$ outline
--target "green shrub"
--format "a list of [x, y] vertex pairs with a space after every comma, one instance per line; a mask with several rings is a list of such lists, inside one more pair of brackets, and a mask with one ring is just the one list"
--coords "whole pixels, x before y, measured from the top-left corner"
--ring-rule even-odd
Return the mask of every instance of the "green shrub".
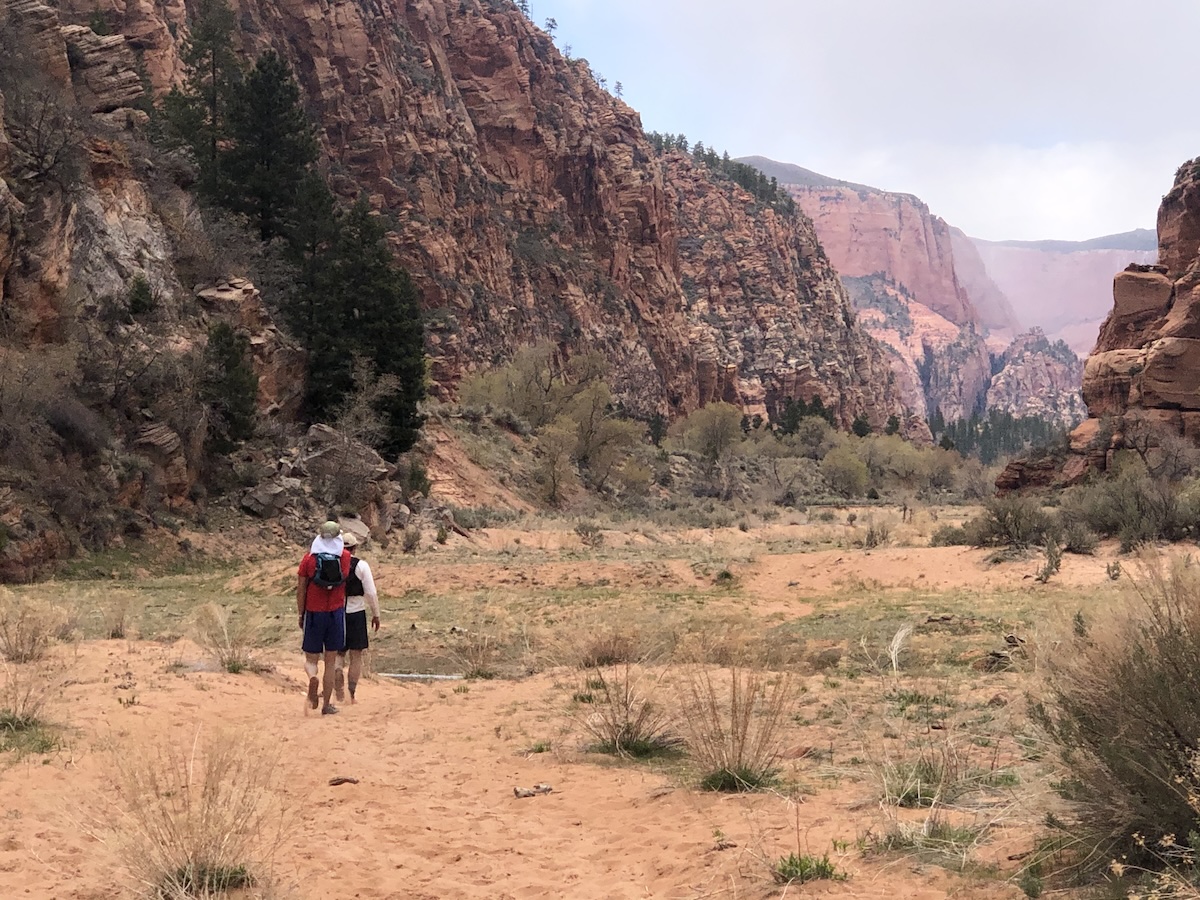
[[953, 546], [963, 546], [972, 544], [966, 531], [962, 526], [944, 525], [936, 529], [930, 539], [930, 546], [934, 547]]
[[1052, 525], [1049, 517], [1033, 499], [1012, 496], [991, 499], [986, 502], [984, 512], [964, 526], [968, 540], [975, 546], [1004, 546], [1022, 548], [1044, 541]]
[[139, 274], [134, 276], [128, 287], [127, 296], [128, 309], [131, 315], [136, 316], [152, 313], [157, 308], [157, 299], [153, 290], [144, 275]]
[[1076, 821], [1069, 826], [1083, 847], [1094, 848], [1085, 861], [1100, 866], [1127, 855], [1130, 865], [1152, 865], [1152, 848], [1166, 836], [1188, 834], [1196, 830], [1200, 792], [1200, 686], [1192, 675], [1200, 669], [1200, 571], [1183, 559], [1165, 560], [1151, 553], [1140, 558], [1138, 573], [1119, 607], [1076, 620], [1073, 633], [1064, 636], [1055, 653], [1047, 656], [1047, 689], [1033, 708], [1034, 716], [1060, 750], [1071, 779], [1064, 784], [1064, 794], [1073, 802]]
[[772, 872], [775, 881], [780, 884], [802, 883], [815, 880], [839, 880], [844, 877], [830, 860], [827, 853], [820, 858], [813, 856], [794, 852], [778, 860], [773, 867]]
[[1122, 465], [1114, 475], [1099, 479], [1070, 493], [1065, 501], [1063, 511], [1064, 520], [1081, 523], [1100, 535], [1119, 538], [1124, 553], [1143, 543], [1159, 540], [1176, 541], [1194, 531], [1196, 515], [1190, 510], [1191, 504], [1181, 502], [1181, 493], [1178, 486], [1165, 479], [1151, 477], [1139, 462]]
[[1060, 536], [1063, 545], [1062, 549], [1066, 552], [1078, 555], [1093, 555], [1098, 547], [1099, 540], [1097, 536], [1085, 523], [1074, 520], [1067, 520], [1060, 529]]

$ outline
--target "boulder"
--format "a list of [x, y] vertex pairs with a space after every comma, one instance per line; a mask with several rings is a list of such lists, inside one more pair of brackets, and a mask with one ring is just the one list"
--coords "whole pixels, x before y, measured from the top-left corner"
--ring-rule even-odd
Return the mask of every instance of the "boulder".
[[282, 513], [292, 499], [301, 489], [300, 480], [293, 478], [283, 478], [276, 481], [265, 482], [249, 490], [243, 497], [241, 503], [242, 509], [261, 518], [272, 518]]

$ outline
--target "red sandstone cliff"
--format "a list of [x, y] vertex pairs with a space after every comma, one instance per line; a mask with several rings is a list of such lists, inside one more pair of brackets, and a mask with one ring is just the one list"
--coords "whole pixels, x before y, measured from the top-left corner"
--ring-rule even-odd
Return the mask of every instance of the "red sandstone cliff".
[[1132, 441], [1142, 446], [1159, 446], [1181, 436], [1200, 444], [1200, 159], [1181, 165], [1172, 188], [1163, 199], [1158, 215], [1159, 265], [1131, 265], [1113, 278], [1111, 309], [1085, 367], [1082, 390], [1089, 417], [1071, 436], [1071, 454], [1062, 477], [1069, 482], [1082, 477], [1090, 467], [1105, 468], [1111, 463], [1113, 451]]
[[958, 326], [980, 323], [972, 302], [956, 275], [950, 229], [942, 219], [931, 215], [926, 204], [911, 195], [838, 187], [787, 186], [800, 207], [812, 218], [820, 239], [836, 269], [844, 277], [863, 277], [881, 273], [895, 283], [904, 287], [916, 301]]
[[[734, 387], [718, 389], [753, 403], [782, 390], [819, 388], [846, 423], [861, 412], [877, 422], [904, 411], [885, 377], [882, 351], [854, 325], [832, 272], [804, 264], [800, 248], [817, 244], [804, 217], [765, 223], [748, 195], [682, 163], [658, 160], [645, 140], [637, 112], [599, 88], [583, 60], [568, 60], [512, 6], [469, 0], [405, 0], [331, 5], [245, 0], [236, 4], [244, 53], [275, 47], [290, 59], [318, 117], [335, 188], [348, 197], [365, 188], [375, 204], [395, 217], [395, 249], [418, 283], [429, 313], [428, 346], [438, 387], [449, 391], [462, 372], [495, 360], [519, 345], [549, 339], [568, 352], [580, 346], [604, 351], [622, 377], [614, 387], [635, 412], [681, 412], [697, 407], [713, 390], [713, 370]], [[188, 25], [183, 3], [154, 4], [140, 0], [66, 0], [64, 17], [83, 24], [98, 10], [136, 47], [157, 90], [179, 75], [178, 49]], [[702, 241], [718, 233], [752, 263], [719, 267], [691, 264], [691, 241]], [[745, 340], [746, 316], [763, 318], [769, 308], [774, 326], [766, 340]], [[685, 275], [693, 292], [720, 300], [700, 312], [684, 292]]]
[[1003, 332], [1013, 336], [1022, 329], [1021, 322], [1008, 298], [991, 276], [973, 241], [960, 229], [951, 227], [950, 231], [955, 273], [971, 300], [981, 324], [991, 332]]

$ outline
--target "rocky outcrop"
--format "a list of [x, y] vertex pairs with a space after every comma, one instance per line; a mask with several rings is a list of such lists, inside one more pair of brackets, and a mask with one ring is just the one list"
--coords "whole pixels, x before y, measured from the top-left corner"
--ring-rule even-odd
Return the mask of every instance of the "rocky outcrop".
[[1181, 165], [1171, 191], [1163, 198], [1158, 217], [1159, 265], [1130, 265], [1113, 279], [1113, 304], [1084, 370], [1082, 392], [1089, 418], [1073, 432], [1068, 473], [1077, 479], [1093, 468], [1105, 468], [1111, 463], [1113, 450], [1131, 445], [1143, 453], [1181, 439], [1200, 444], [1200, 160]]
[[80, 100], [93, 113], [109, 113], [122, 108], [130, 107], [145, 93], [136, 67], [136, 59], [124, 36], [120, 34], [104, 36], [95, 34], [90, 28], [79, 25], [68, 25], [61, 29], [74, 79], [79, 89]]
[[[905, 413], [887, 382], [881, 351], [839, 309], [838, 288], [824, 283], [825, 271], [803, 268], [799, 248], [817, 243], [803, 217], [762, 223], [750, 197], [728, 183], [721, 185], [686, 161], [655, 158], [636, 112], [600, 88], [583, 60], [567, 60], [516, 8], [471, 0], [389, 0], [373, 6], [245, 2], [235, 4], [242, 51], [251, 56], [270, 45], [288, 54], [316, 114], [336, 190], [348, 197], [363, 191], [395, 220], [394, 246], [418, 283], [428, 315], [428, 348], [436, 392], [449, 396], [461, 375], [504, 356], [520, 345], [550, 340], [568, 354], [581, 347], [603, 351], [622, 376], [616, 386], [626, 407], [636, 413], [683, 413], [716, 396], [744, 397], [751, 406], [779, 390], [819, 390], [843, 418], [865, 413], [874, 421]], [[101, 7], [111, 24], [125, 31], [158, 89], [180, 72], [178, 53], [188, 25], [182, 6], [113, 1]], [[735, 299], [733, 270], [696, 265], [693, 245], [708, 235], [687, 231], [693, 226], [722, 231], [725, 241], [758, 263], [741, 267], [748, 287]], [[95, 13], [93, 0], [67, 0], [65, 16], [81, 25]], [[770, 335], [757, 336], [768, 312], [783, 319]], [[709, 294], [713, 300], [701, 320], [690, 297]], [[748, 330], [743, 314], [757, 303], [759, 324]], [[787, 308], [812, 300], [812, 309]]]
[[1036, 329], [1018, 337], [996, 361], [997, 372], [992, 378], [987, 394], [987, 407], [1007, 412], [1016, 417], [1031, 416], [1069, 428], [1079, 423], [1087, 415], [1080, 389], [1084, 366], [1083, 362], [1062, 342], [1051, 343], [1042, 332]]
[[227, 322], [246, 334], [250, 343], [252, 365], [258, 378], [258, 408], [264, 416], [288, 422], [298, 419], [303, 395], [307, 359], [302, 349], [282, 333], [268, 313], [260, 291], [247, 278], [229, 277], [211, 285], [200, 287], [195, 294], [203, 308], [216, 319]]

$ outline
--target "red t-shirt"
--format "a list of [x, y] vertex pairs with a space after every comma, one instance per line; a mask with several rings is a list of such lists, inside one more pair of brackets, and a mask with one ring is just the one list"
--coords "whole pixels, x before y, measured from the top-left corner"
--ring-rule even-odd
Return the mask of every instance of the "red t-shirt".
[[[316, 557], [311, 553], [307, 553], [301, 561], [298, 572], [299, 576], [309, 579], [306, 591], [306, 611], [321, 612], [335, 611], [345, 606], [345, 583], [328, 589], [312, 582], [316, 572]], [[341, 567], [343, 579], [349, 575], [352, 557], [351, 550], [345, 549], [341, 557]]]

